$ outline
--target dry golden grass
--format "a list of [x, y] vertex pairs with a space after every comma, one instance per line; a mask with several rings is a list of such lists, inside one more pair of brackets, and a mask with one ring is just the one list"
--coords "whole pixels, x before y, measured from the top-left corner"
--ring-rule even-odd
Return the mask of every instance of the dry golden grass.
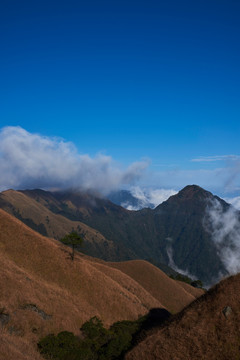
[[[141, 342], [131, 351], [125, 356], [126, 360], [190, 360], [194, 359], [201, 360], [236, 360], [240, 358], [240, 290], [240, 273], [222, 281], [217, 285], [178, 314], [171, 320], [158, 329], [155, 329], [146, 339]], [[232, 312], [229, 317], [225, 317], [223, 310], [226, 306], [231, 306]]]
[[10, 335], [8, 331], [4, 330], [1, 331], [0, 340], [0, 359], [5, 360], [43, 360], [43, 359], [38, 352], [33, 344], [29, 342], [29, 340], [19, 336], [15, 335]]

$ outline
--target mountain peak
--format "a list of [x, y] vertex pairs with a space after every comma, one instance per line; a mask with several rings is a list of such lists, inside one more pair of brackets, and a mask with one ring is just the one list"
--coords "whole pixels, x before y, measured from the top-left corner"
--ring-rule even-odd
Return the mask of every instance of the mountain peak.
[[185, 203], [190, 203], [188, 202], [194, 203], [198, 202], [197, 203], [208, 200], [208, 199], [212, 199], [215, 197], [214, 196], [211, 192], [207, 191], [199, 186], [197, 185], [187, 185], [181, 190], [176, 194], [171, 196], [170, 198], [158, 206], [155, 210], [167, 206], [175, 205], [180, 206], [180, 204]]
[[176, 195], [178, 199], [181, 199], [188, 200], [196, 198], [201, 199], [205, 199], [211, 197], [213, 197], [212, 193], [209, 192], [197, 185], [188, 185], [185, 187]]

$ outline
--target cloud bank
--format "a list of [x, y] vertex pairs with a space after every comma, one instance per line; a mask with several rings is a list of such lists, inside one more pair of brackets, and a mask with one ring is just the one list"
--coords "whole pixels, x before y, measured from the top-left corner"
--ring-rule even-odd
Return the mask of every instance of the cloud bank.
[[30, 133], [20, 127], [5, 127], [0, 130], [0, 191], [11, 188], [16, 189], [33, 188], [54, 189], [52, 188], [63, 189], [69, 188], [83, 190], [94, 190], [105, 193], [125, 185], [134, 184], [141, 176], [148, 165], [147, 161], [136, 162], [130, 165], [127, 169], [123, 169], [117, 164], [113, 160], [110, 156], [99, 154], [94, 157], [79, 154], [76, 148], [72, 143], [64, 141], [61, 139], [48, 137]]
[[219, 255], [225, 267], [230, 274], [237, 274], [240, 270], [240, 213], [234, 207], [230, 206], [228, 210], [224, 210], [220, 202], [215, 199], [208, 208], [204, 224], [205, 224], [206, 228], [211, 234], [214, 242], [218, 250]]

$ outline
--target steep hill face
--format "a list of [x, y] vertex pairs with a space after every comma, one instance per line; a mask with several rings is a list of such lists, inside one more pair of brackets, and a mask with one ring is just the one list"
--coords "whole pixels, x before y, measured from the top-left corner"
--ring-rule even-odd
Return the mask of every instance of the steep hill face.
[[173, 360], [190, 360], [194, 359], [215, 360], [239, 359], [239, 330], [240, 312], [239, 307], [240, 295], [240, 275], [238, 274], [221, 282], [200, 298], [159, 328], [151, 330], [147, 337], [126, 355], [125, 360]]
[[[59, 239], [64, 232], [59, 232], [60, 227], [54, 225], [52, 218], [59, 219], [58, 224], [69, 223], [65, 230], [72, 228], [81, 230], [84, 224], [91, 228], [92, 234], [86, 237], [86, 253], [108, 260], [119, 261], [133, 259], [147, 259], [153, 263], [169, 265], [177, 270], [185, 272], [202, 280], [206, 284], [210, 284], [217, 280], [219, 274], [227, 274], [211, 235], [205, 228], [203, 223], [209, 204], [214, 200], [218, 200], [225, 211], [229, 208], [228, 204], [196, 185], [186, 187], [153, 210], [145, 209], [138, 211], [129, 211], [118, 206], [105, 199], [89, 194], [66, 192], [47, 192], [40, 190], [30, 190], [18, 192], [14, 191], [7, 191], [0, 194], [0, 207], [16, 216], [39, 232], [43, 223], [47, 236], [53, 236]], [[32, 206], [43, 214], [39, 225], [39, 215], [32, 216]], [[23, 205], [23, 196], [26, 201], [27, 205]], [[21, 197], [21, 201], [17, 201], [17, 197]]]
[[[169, 295], [169, 307], [161, 303], [160, 296], [156, 296], [152, 290], [144, 288], [145, 281], [139, 278], [135, 280], [134, 276], [128, 275], [123, 262], [121, 269], [103, 261], [88, 257], [78, 253], [74, 261], [70, 260], [68, 248], [55, 240], [40, 235], [15, 218], [4, 211], [0, 209], [0, 288], [0, 329], [1, 333], [0, 354], [4, 354], [4, 359], [38, 359], [39, 357], [36, 351], [36, 344], [39, 339], [49, 333], [57, 333], [64, 330], [72, 331], [77, 334], [82, 323], [94, 316], [101, 318], [106, 326], [116, 321], [126, 319], [133, 320], [146, 313], [153, 307], [164, 307], [173, 310], [174, 298], [178, 293], [182, 307], [188, 304], [193, 298], [192, 294], [180, 287], [174, 280], [167, 278], [170, 288], [176, 287], [176, 291]], [[161, 290], [161, 284], [165, 276], [160, 270], [151, 265], [148, 269], [150, 278], [152, 271], [153, 276], [158, 279], [155, 285]], [[138, 262], [135, 270], [135, 264], [130, 264], [134, 272], [141, 271], [141, 262]], [[166, 298], [167, 287], [162, 292], [162, 298]], [[143, 261], [142, 272], [147, 265]]]

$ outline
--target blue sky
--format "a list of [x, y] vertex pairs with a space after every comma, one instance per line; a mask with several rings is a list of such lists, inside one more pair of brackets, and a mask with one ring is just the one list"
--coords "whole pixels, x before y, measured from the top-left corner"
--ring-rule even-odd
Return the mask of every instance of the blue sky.
[[[231, 0], [188, 1], [184, 0], [152, 1], [26, 1], [6, 0], [1, 2], [0, 17], [1, 40], [0, 73], [1, 84], [0, 91], [0, 128], [21, 126], [30, 136], [36, 134], [44, 138], [52, 139], [60, 138], [75, 145], [74, 152], [82, 156], [89, 155], [89, 159], [96, 159], [97, 154], [111, 157], [124, 178], [127, 170], [134, 162], [148, 161], [148, 166], [143, 166], [142, 174], [132, 181], [143, 186], [178, 189], [189, 183], [196, 183], [219, 194], [238, 195], [240, 176], [239, 138], [240, 130], [240, 2]], [[17, 161], [7, 153], [6, 139], [13, 139], [2, 129], [1, 159], [11, 159], [12, 167], [8, 172], [12, 174]], [[25, 186], [26, 182], [9, 182], [9, 187]], [[8, 176], [2, 185], [2, 189], [8, 187]], [[130, 180], [125, 184], [120, 180], [119, 186], [132, 185]], [[33, 153], [30, 146], [28, 157]], [[33, 185], [39, 185], [34, 179]]]

